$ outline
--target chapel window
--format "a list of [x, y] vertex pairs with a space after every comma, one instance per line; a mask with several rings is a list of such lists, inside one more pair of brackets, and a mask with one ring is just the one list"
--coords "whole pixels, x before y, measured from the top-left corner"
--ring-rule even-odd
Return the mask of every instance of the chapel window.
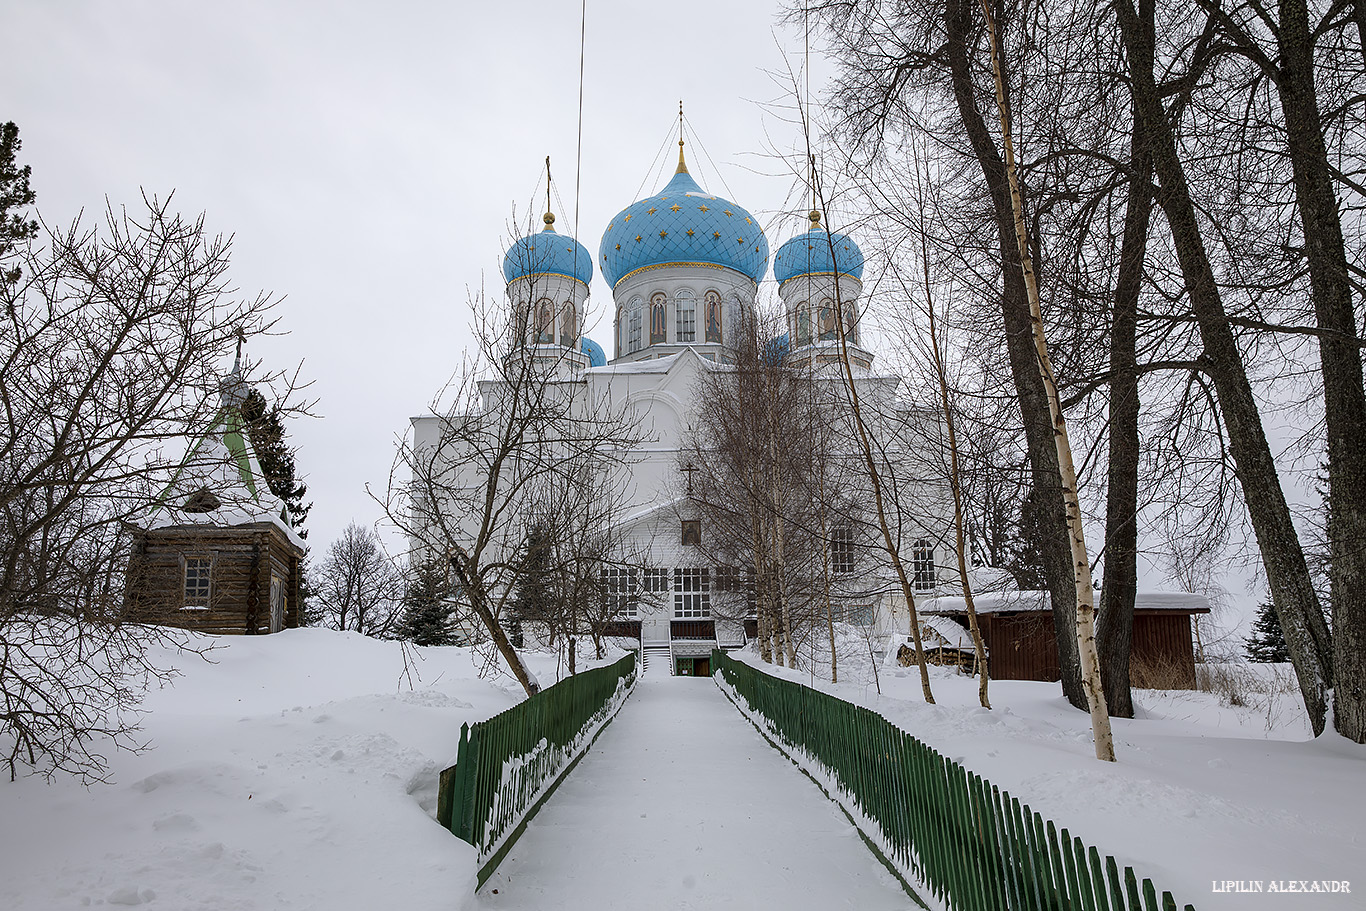
[[637, 297], [632, 303], [629, 315], [629, 322], [627, 346], [627, 353], [634, 352], [640, 349], [642, 345], [642, 312], [643, 302]]
[[680, 291], [675, 298], [676, 316], [676, 341], [680, 343], [694, 342], [696, 338], [696, 312], [695, 301], [691, 293], [686, 291]]
[[185, 557], [184, 562], [184, 607], [188, 609], [208, 609], [210, 605], [212, 557]]

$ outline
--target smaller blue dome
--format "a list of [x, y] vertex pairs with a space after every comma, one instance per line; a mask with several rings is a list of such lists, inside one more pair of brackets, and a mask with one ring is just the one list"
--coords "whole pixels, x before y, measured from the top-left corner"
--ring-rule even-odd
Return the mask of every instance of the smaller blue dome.
[[607, 361], [604, 349], [596, 342], [586, 337], [580, 339], [582, 353], [588, 356], [590, 363], [590, 367], [600, 367], [605, 366]]
[[558, 234], [553, 227], [554, 215], [547, 213], [545, 220], [546, 227], [541, 233], [525, 236], [514, 243], [504, 256], [503, 273], [508, 283], [527, 276], [542, 274], [555, 274], [575, 279], [587, 285], [591, 282], [593, 271], [592, 257], [583, 245], [570, 237]]
[[[792, 238], [782, 245], [774, 259], [774, 276], [780, 284], [795, 276], [815, 274], [845, 274], [861, 280], [865, 259], [858, 245], [848, 235], [828, 231], [819, 225], [819, 213], [813, 209], [811, 214], [812, 230]], [[834, 258], [830, 255], [833, 244]]]
[[791, 351], [790, 335], [785, 333], [776, 337], [770, 338], [764, 345], [762, 359], [765, 365], [773, 367], [781, 366]]

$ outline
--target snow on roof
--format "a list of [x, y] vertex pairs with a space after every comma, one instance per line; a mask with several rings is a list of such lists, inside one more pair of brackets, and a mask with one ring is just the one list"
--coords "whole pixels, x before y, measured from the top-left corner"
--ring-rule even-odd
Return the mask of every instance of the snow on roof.
[[970, 631], [958, 623], [946, 617], [938, 616], [921, 617], [922, 643], [925, 648], [951, 648], [970, 653], [976, 652]]
[[[978, 614], [987, 613], [1021, 611], [1043, 611], [1051, 609], [1047, 592], [1008, 590], [999, 592], [974, 593], [974, 607]], [[1135, 610], [1166, 610], [1190, 613], [1207, 613], [1210, 609], [1208, 598], [1192, 592], [1140, 591], [1136, 594]], [[943, 616], [966, 613], [965, 600], [961, 597], [939, 597], [922, 601], [918, 606], [922, 614]]]

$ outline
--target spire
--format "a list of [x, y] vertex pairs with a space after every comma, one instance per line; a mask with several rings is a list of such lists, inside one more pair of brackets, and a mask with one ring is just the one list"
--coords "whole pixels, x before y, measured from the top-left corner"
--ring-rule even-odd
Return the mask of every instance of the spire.
[[546, 160], [547, 183], [546, 194], [546, 211], [543, 217], [543, 221], [546, 231], [555, 232], [554, 225], [555, 217], [551, 209], [551, 180], [550, 157], [548, 154]]
[[687, 174], [688, 170], [686, 164], [684, 154], [683, 121], [683, 103], [680, 99], [679, 114], [679, 161], [676, 169], [675, 174]]

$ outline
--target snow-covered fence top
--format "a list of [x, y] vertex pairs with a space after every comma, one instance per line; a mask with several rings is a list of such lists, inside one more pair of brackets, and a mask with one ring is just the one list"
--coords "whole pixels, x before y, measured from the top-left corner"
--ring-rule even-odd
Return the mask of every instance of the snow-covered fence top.
[[1120, 874], [1113, 856], [1104, 857], [1011, 796], [872, 712], [800, 684], [771, 676], [715, 650], [711, 661], [718, 684], [781, 750], [787, 753], [841, 805], [885, 859], [921, 899], [957, 911], [1177, 911], [1177, 903], [1168, 891], [1158, 896], [1151, 879], [1138, 880], [1131, 866]]
[[480, 868], [478, 882], [482, 886], [539, 805], [588, 747], [625, 700], [636, 680], [636, 655], [633, 651], [612, 665], [573, 675], [484, 722], [462, 726], [456, 764], [441, 773], [437, 821], [478, 850]]

